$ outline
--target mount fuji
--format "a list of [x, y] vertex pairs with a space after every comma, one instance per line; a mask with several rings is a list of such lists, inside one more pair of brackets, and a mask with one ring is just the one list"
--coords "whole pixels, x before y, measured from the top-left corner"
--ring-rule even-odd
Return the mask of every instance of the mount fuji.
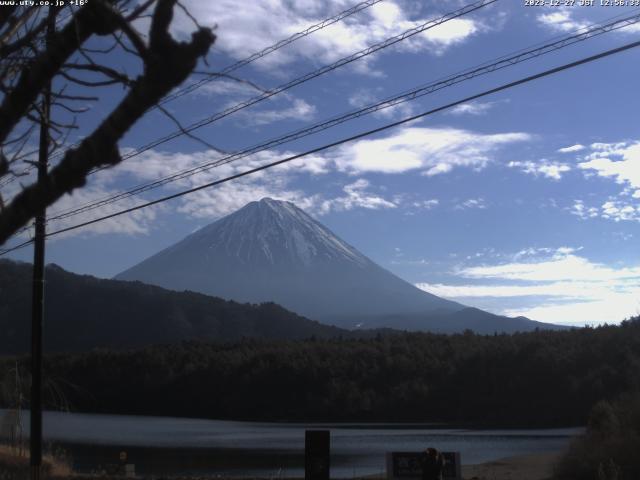
[[174, 290], [189, 290], [237, 301], [250, 303], [275, 302], [305, 317], [345, 328], [388, 328], [450, 332], [471, 328], [477, 332], [522, 331], [553, 326], [532, 321], [522, 317], [512, 318], [498, 316], [446, 300], [421, 290], [379, 266], [292, 203], [265, 198], [258, 202], [252, 202], [235, 212], [199, 230], [181, 241], [117, 275], [118, 280], [139, 281]]

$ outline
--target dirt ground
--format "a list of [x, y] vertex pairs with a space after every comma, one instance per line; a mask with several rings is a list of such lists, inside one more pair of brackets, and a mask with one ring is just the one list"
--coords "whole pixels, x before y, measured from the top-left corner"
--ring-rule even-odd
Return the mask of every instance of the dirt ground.
[[469, 465], [461, 467], [464, 480], [547, 480], [551, 478], [553, 471], [553, 467], [560, 455], [559, 453], [542, 453], [523, 456], [510, 457], [494, 461], [476, 465]]

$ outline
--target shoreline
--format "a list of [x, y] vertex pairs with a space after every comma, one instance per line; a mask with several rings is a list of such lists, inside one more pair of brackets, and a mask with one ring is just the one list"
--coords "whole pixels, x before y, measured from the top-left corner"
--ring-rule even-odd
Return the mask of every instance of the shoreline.
[[[387, 428], [412, 429], [487, 431], [502, 431], [506, 432], [524, 430], [540, 431], [547, 430], [557, 431], [581, 429], [586, 426], [579, 424], [558, 424], [554, 423], [542, 424], [536, 422], [522, 423], [505, 422], [489, 423], [477, 421], [459, 422], [413, 420], [371, 419], [351, 420], [347, 421], [338, 419], [311, 419], [251, 418], [235, 417], [231, 418], [221, 417], [204, 417], [170, 414], [159, 414], [135, 412], [122, 412], [107, 410], [102, 411], [66, 410], [45, 409], [42, 413], [48, 415], [55, 414], [72, 415], [78, 417], [115, 417], [125, 419], [152, 419], [170, 421], [190, 421], [221, 422], [234, 424], [261, 425], [268, 425], [288, 427], [329, 428], [344, 428], [383, 429]], [[28, 426], [30, 415], [28, 407], [21, 410], [23, 424]], [[9, 408], [0, 406], [0, 414], [8, 412]]]

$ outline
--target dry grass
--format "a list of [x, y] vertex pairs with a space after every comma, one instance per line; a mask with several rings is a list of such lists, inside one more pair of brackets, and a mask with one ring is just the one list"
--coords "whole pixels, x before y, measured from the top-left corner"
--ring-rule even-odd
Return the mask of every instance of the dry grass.
[[541, 453], [535, 454], [516, 456], [477, 465], [470, 465], [462, 467], [464, 479], [476, 480], [548, 480], [552, 478], [553, 468], [561, 455], [558, 453]]
[[[1, 474], [7, 472], [6, 478], [12, 478], [11, 474], [15, 474], [17, 478], [28, 471], [30, 456], [27, 448], [22, 456], [18, 455], [17, 451], [10, 446], [0, 444], [0, 478], [4, 478]], [[73, 474], [71, 467], [68, 461], [60, 456], [47, 454], [43, 456], [43, 472], [49, 477], [67, 477]]]

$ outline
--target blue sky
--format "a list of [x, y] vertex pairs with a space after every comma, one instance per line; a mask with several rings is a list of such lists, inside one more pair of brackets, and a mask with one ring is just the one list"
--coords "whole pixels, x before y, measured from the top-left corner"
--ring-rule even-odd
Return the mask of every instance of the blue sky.
[[[48, 243], [47, 259], [75, 272], [110, 277], [216, 219], [265, 196], [292, 201], [379, 264], [429, 292], [497, 313], [524, 316], [541, 321], [579, 325], [619, 321], [640, 311], [640, 129], [640, 50], [636, 49], [482, 99], [268, 171], [55, 238]], [[446, 23], [194, 132], [208, 143], [226, 151], [239, 150], [510, 53], [614, 17], [638, 12], [624, 7], [527, 7], [521, 1], [503, 0]], [[51, 224], [56, 229], [220, 178], [451, 102], [527, 75], [640, 39], [640, 23], [503, 70], [496, 72], [200, 174], [89, 213]], [[266, 88], [272, 88], [466, 4], [456, 1], [385, 0], [233, 73]], [[358, 2], [352, 1], [270, 0], [200, 2], [184, 2], [202, 25], [217, 25], [218, 39], [203, 69], [218, 70]], [[220, 154], [184, 136], [93, 176], [87, 186], [50, 208], [50, 214], [219, 158]], [[222, 78], [165, 105], [185, 126], [258, 94], [250, 85]], [[119, 145], [125, 152], [175, 130], [175, 125], [159, 111], [150, 112]], [[83, 116], [77, 138], [88, 133], [123, 93], [112, 87]], [[178, 15], [173, 24], [174, 35], [183, 36], [195, 28], [188, 18]], [[117, 55], [108, 61], [133, 74], [138, 66], [130, 59]], [[11, 254], [14, 259], [31, 260], [30, 248]]]

